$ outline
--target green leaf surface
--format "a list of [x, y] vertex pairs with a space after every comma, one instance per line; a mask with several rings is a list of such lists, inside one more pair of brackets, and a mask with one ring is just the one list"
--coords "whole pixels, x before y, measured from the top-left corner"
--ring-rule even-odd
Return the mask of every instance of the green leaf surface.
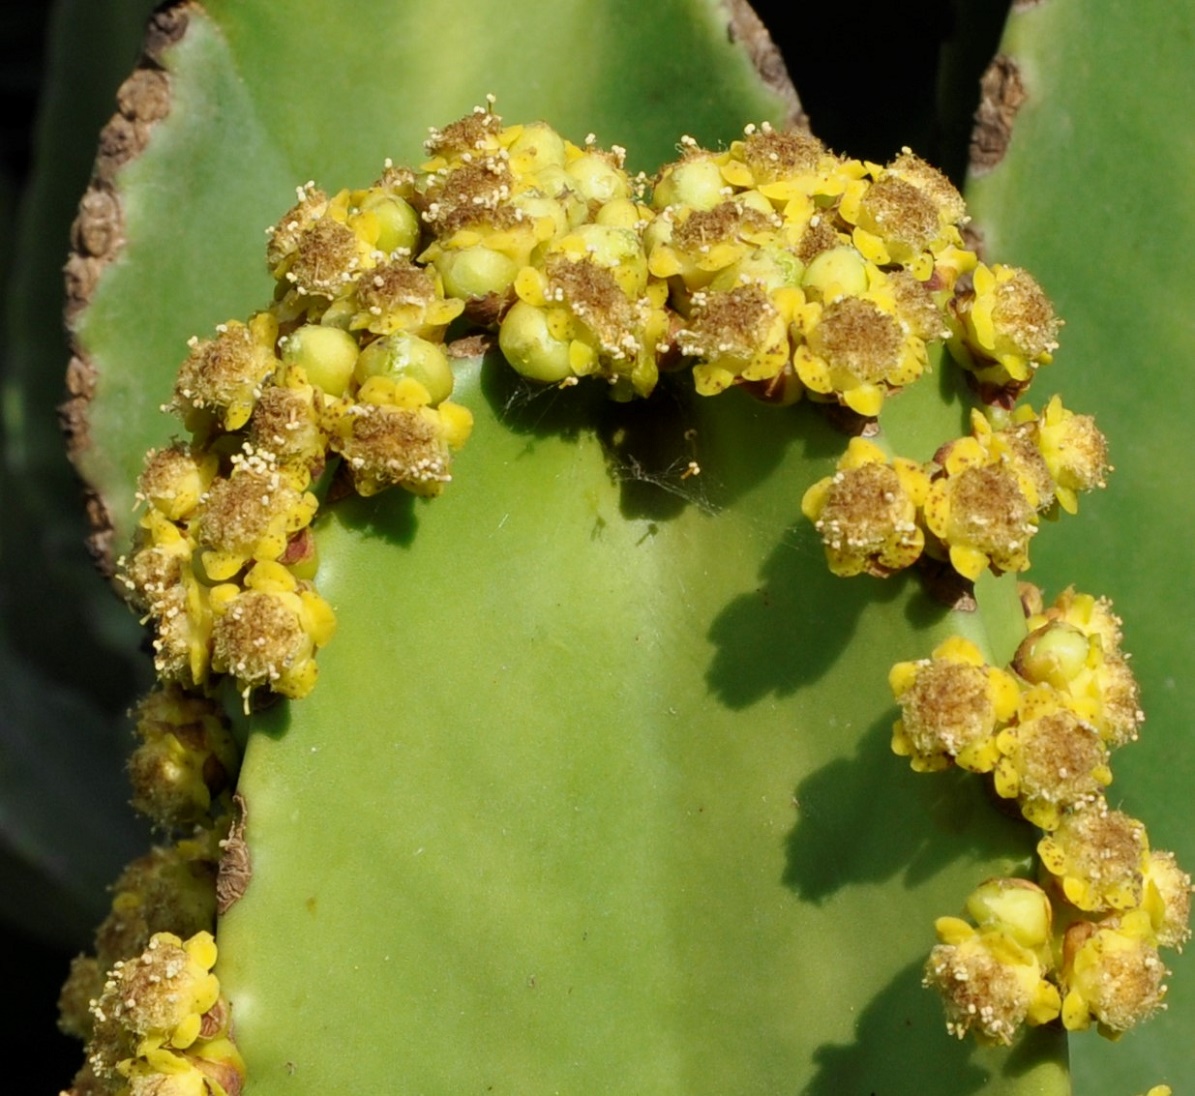
[[[1082, 590], [1110, 596], [1124, 621], [1126, 649], [1133, 652], [1147, 719], [1140, 740], [1117, 755], [1110, 799], [1147, 822], [1153, 847], [1173, 849], [1188, 870], [1195, 866], [1195, 756], [1190, 733], [1192, 637], [1195, 593], [1188, 553], [1195, 517], [1195, 496], [1189, 487], [1189, 411], [1195, 396], [1195, 336], [1188, 299], [1195, 252], [1195, 215], [1189, 197], [1195, 150], [1188, 109], [1195, 98], [1195, 21], [1190, 4], [1049, 1], [1014, 14], [1001, 49], [1019, 62], [1028, 97], [1016, 119], [1007, 157], [995, 170], [969, 184], [969, 201], [991, 258], [1026, 266], [1044, 283], [1066, 321], [1060, 352], [1034, 389], [1062, 391], [1070, 407], [1094, 413], [1109, 438], [1115, 470], [1107, 490], [1083, 503], [1081, 519], [1041, 536], [1031, 577], [1054, 591], [1072, 582]], [[1131, 1094], [1165, 1080], [1178, 1092], [1195, 1089], [1195, 1060], [1189, 1051], [1189, 1033], [1195, 1026], [1195, 966], [1189, 953], [1166, 958], [1173, 971], [1167, 1011], [1113, 1046], [1091, 1035], [1071, 1041], [1077, 1092]]]
[[[479, 419], [447, 493], [430, 504], [392, 495], [335, 509], [319, 529], [322, 589], [343, 622], [311, 698], [277, 708], [255, 728], [239, 786], [247, 801], [254, 881], [220, 926], [221, 976], [236, 1004], [238, 1038], [251, 1065], [254, 1093], [327, 1091], [351, 1072], [355, 1088], [419, 1091], [710, 1093], [801, 1091], [930, 1093], [1064, 1091], [1056, 1035], [1028, 1040], [1014, 1055], [978, 1052], [945, 1036], [938, 1001], [919, 986], [935, 912], [951, 911], [981, 878], [1022, 868], [1031, 847], [1029, 829], [992, 811], [979, 780], [917, 777], [888, 750], [892, 713], [885, 675], [895, 657], [917, 656], [955, 629], [988, 643], [977, 617], [957, 618], [931, 603], [914, 581], [834, 580], [796, 506], [803, 486], [829, 469], [842, 441], [807, 411], [766, 409], [737, 393], [676, 408], [674, 430], [693, 430], [702, 476], [681, 482], [677, 464], [646, 483], [601, 440], [650, 422], [654, 445], [670, 424], [653, 404], [626, 412], [574, 393], [527, 393], [496, 361], [468, 364], [457, 392]], [[983, 591], [1015, 619], [1008, 586]]]

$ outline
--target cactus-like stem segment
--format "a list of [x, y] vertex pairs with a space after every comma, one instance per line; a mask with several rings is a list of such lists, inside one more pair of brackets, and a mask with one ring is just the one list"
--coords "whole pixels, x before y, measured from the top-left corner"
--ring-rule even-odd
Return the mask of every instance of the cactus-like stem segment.
[[[813, 138], [752, 126], [723, 152], [682, 139], [682, 156], [650, 181], [624, 172], [624, 151], [568, 142], [543, 124], [505, 126], [489, 104], [431, 136], [419, 170], [388, 166], [372, 186], [329, 196], [309, 182], [270, 233], [267, 260], [277, 288], [270, 307], [192, 344], [170, 400], [192, 437], [149, 456], [139, 487], [145, 513], [121, 575], [153, 629], [162, 700], [177, 726], [167, 735], [148, 734], [133, 766], [140, 801], [168, 829], [198, 822], [213, 841], [227, 833], [235, 751], [214, 715], [184, 716], [229, 683], [247, 713], [272, 693], [318, 706], [317, 665], [351, 599], [331, 565], [335, 597], [319, 591], [345, 531], [388, 521], [371, 499], [393, 487], [427, 500], [469, 489], [452, 482], [472, 429], [524, 431], [563, 481], [543, 488], [546, 511], [616, 544], [596, 569], [573, 558], [561, 532], [557, 564], [619, 603], [617, 556], [636, 547], [607, 528], [608, 489], [569, 490], [569, 463], [596, 450], [616, 473], [624, 515], [636, 483], [654, 483], [674, 499], [677, 542], [692, 545], [693, 561], [676, 556], [649, 592], [653, 604], [685, 605], [687, 583], [710, 584], [710, 544], [728, 553], [759, 530], [724, 517], [800, 444], [831, 435], [805, 402], [856, 435], [828, 476], [768, 488], [772, 512], [806, 515], [836, 576], [920, 574], [928, 591], [966, 608], [978, 580], [1024, 570], [1042, 518], [1077, 510], [1077, 493], [1104, 484], [1107, 445], [1092, 421], [1052, 400], [1039, 412], [1019, 399], [1056, 347], [1060, 323], [1040, 286], [1023, 270], [982, 264], [963, 242], [964, 204], [947, 179], [907, 150], [884, 166], [833, 155]], [[1024, 1023], [1121, 1034], [1162, 1004], [1160, 947], [1184, 942], [1191, 882], [1168, 854], [1151, 854], [1141, 825], [1106, 806], [1110, 751], [1134, 737], [1141, 719], [1115, 619], [1105, 605], [1068, 591], [1047, 609], [1032, 592], [1008, 669], [970, 639], [951, 634], [923, 661], [898, 663], [888, 674], [901, 714], [891, 744], [919, 772], [956, 768], [990, 776], [995, 792], [1041, 830], [1041, 886], [1011, 878], [984, 883], [967, 904], [974, 923], [941, 917], [924, 979], [943, 993], [951, 1032], [1007, 1045]], [[139, 1085], [192, 1067], [220, 1092], [196, 1040], [207, 1023], [216, 1057], [228, 1047], [228, 1024], [209, 1020], [219, 991], [199, 960], [187, 1015], [145, 1025], [98, 1001], [91, 1031], [95, 1083]], [[965, 371], [974, 403], [967, 436], [937, 438], [924, 454], [901, 454], [883, 424], [889, 403], [909, 402], [945, 345]], [[598, 626], [568, 658], [618, 696], [617, 667], [651, 678], [650, 653], [628, 658]], [[522, 379], [454, 361], [454, 339], [485, 328]], [[412, 624], [391, 652], [405, 677], [435, 679], [438, 652]], [[246, 874], [241, 823], [230, 834], [223, 906], [235, 941]], [[738, 664], [787, 661], [729, 615], [726, 657]], [[187, 941], [154, 935], [148, 946], [208, 954], [202, 932]], [[254, 959], [242, 949], [228, 962], [233, 984], [250, 982]], [[534, 600], [534, 577], [510, 561], [509, 587]], [[516, 651], [531, 700], [538, 674], [534, 651]], [[471, 470], [500, 499], [504, 467]], [[732, 707], [738, 682], [709, 674]], [[640, 638], [650, 647], [679, 641], [652, 628]], [[401, 564], [370, 578], [402, 584]], [[468, 631], [468, 620], [443, 619], [443, 632]], [[350, 680], [372, 666], [339, 664]]]

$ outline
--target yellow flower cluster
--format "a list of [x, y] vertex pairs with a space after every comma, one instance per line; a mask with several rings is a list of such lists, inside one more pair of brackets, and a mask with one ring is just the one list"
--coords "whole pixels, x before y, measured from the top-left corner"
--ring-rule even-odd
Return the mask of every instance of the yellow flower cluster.
[[964, 248], [959, 229], [966, 217], [962, 199], [946, 178], [907, 150], [887, 167], [837, 156], [811, 136], [777, 132], [766, 126], [749, 128], [728, 150], [714, 154], [686, 141], [681, 160], [661, 170], [651, 202], [658, 216], [645, 232], [650, 274], [667, 280], [669, 304], [683, 320], [675, 341], [682, 353], [698, 360], [693, 373], [698, 392], [711, 395], [733, 384], [748, 384], [766, 398], [790, 403], [806, 392], [812, 400], [838, 404], [866, 418], [877, 415], [886, 396], [916, 380], [927, 368], [927, 345], [947, 336], [946, 306], [960, 277], [975, 266], [975, 256]]
[[[1166, 970], [1157, 948], [1182, 946], [1189, 936], [1191, 881], [1169, 852], [1151, 850], [1143, 823], [1109, 807], [1103, 789], [1111, 782], [1110, 751], [1135, 738], [1142, 716], [1137, 706], [1137, 687], [1120, 646], [1120, 622], [1107, 602], [1068, 590], [1046, 608], [1039, 591], [1028, 588], [1024, 598], [1030, 630], [1008, 669], [990, 667], [974, 644], [955, 636], [937, 648], [929, 659], [894, 665], [889, 680], [902, 717], [895, 723], [891, 748], [920, 772], [955, 766], [992, 775], [997, 795], [1016, 801], [1023, 816], [1045, 832], [1038, 844], [1044, 890], [1020, 880], [993, 880], [967, 902], [978, 929], [954, 917], [938, 920], [939, 942], [926, 967], [926, 983], [943, 993], [949, 1029], [960, 1036], [973, 1030], [982, 1040], [1008, 1042], [1020, 1022], [1041, 1023], [1060, 1015], [1066, 1028], [1079, 1031], [1094, 1022], [1103, 1034], [1114, 1038], [1161, 1007]], [[1033, 911], [1034, 945], [1023, 931], [1027, 908]], [[990, 913], [1016, 905], [1016, 916]], [[1054, 933], [1036, 930], [1056, 919]]]
[[846, 576], [864, 572], [882, 577], [916, 563], [923, 555], [947, 561], [960, 576], [973, 581], [987, 568], [996, 573], [1028, 570], [1030, 539], [1036, 534], [1042, 514], [1052, 516], [1060, 507], [1072, 513], [1077, 509], [1076, 492], [1102, 485], [1107, 466], [1105, 441], [1089, 417], [1074, 415], [1055, 397], [1038, 417], [1027, 405], [1012, 415], [971, 413], [972, 434], [943, 445], [930, 461], [920, 464], [901, 458], [888, 458], [877, 443], [853, 438], [835, 473], [815, 483], [805, 494], [801, 509], [822, 537], [831, 571]]
[[[277, 287], [271, 307], [191, 342], [169, 405], [193, 435], [149, 456], [139, 487], [145, 506], [138, 540], [121, 571], [132, 601], [152, 625], [159, 677], [202, 691], [227, 674], [248, 702], [257, 688], [301, 698], [317, 680], [316, 654], [334, 633], [334, 614], [313, 587], [318, 561], [312, 527], [320, 493], [350, 490], [367, 497], [392, 486], [434, 497], [451, 478], [452, 455], [472, 430], [470, 412], [450, 401], [455, 380], [444, 340], [453, 321], [491, 329], [511, 366], [533, 381], [568, 385], [587, 375], [604, 378], [616, 399], [650, 394], [662, 370], [691, 364], [696, 391], [707, 396], [738, 385], [773, 403], [809, 398], [867, 418], [927, 369], [929, 345], [949, 339], [959, 358], [1004, 405], [1048, 355], [1058, 326], [1040, 288], [1021, 272], [983, 266], [963, 244], [964, 203], [950, 181], [906, 149], [886, 166], [835, 155], [811, 136], [752, 126], [726, 150], [712, 153], [683, 138], [681, 157], [651, 179], [626, 173], [623, 149], [573, 144], [544, 123], [505, 125], [489, 104], [431, 135], [419, 170], [388, 165], [371, 187], [328, 195], [310, 181], [269, 234], [266, 260]], [[857, 440], [832, 476], [809, 489], [802, 508], [819, 529], [835, 573], [888, 575], [926, 556], [947, 559], [963, 577], [1028, 567], [1028, 545], [1043, 511], [1075, 508], [1076, 492], [1102, 484], [1107, 465], [1102, 434], [1054, 400], [1038, 417], [1028, 407], [974, 418], [973, 432], [920, 466]]]

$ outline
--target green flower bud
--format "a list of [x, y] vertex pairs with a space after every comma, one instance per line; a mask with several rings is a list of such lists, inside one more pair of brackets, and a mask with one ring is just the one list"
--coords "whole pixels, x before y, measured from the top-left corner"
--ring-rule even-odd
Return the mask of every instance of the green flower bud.
[[790, 251], [775, 247], [766, 247], [753, 250], [729, 267], [719, 273], [710, 284], [710, 289], [717, 291], [728, 291], [741, 284], [755, 284], [768, 293], [780, 288], [800, 286], [806, 269], [797, 256]]
[[358, 343], [349, 333], [338, 328], [309, 323], [297, 329], [286, 338], [282, 355], [284, 362], [302, 367], [309, 382], [333, 397], [343, 395], [353, 372], [358, 353]]
[[427, 391], [429, 404], [434, 407], [452, 394], [454, 379], [446, 354], [439, 345], [406, 333], [398, 333], [375, 341], [363, 350], [357, 360], [354, 374], [359, 384], [363, 384], [372, 376], [385, 376], [397, 381], [408, 378], [419, 383]]
[[563, 139], [548, 123], [538, 122], [522, 126], [520, 132], [508, 149], [513, 169], [517, 175], [530, 174], [538, 177], [541, 170], [550, 167], [564, 167], [566, 157], [566, 147]]
[[420, 220], [414, 209], [402, 198], [374, 190], [361, 204], [361, 210], [373, 215], [378, 225], [378, 237], [375, 245], [378, 250], [388, 254], [400, 249], [413, 253], [418, 248], [421, 232]]
[[616, 164], [611, 154], [598, 151], [588, 151], [583, 153], [566, 166], [566, 171], [573, 184], [572, 188], [577, 195], [587, 201], [594, 201], [603, 204], [614, 199], [629, 197], [631, 192], [629, 181], [625, 174]]
[[550, 331], [546, 311], [519, 300], [506, 315], [499, 330], [499, 343], [502, 353], [513, 368], [528, 379], [550, 383], [561, 381], [573, 375], [569, 352], [570, 340], [558, 338]]
[[823, 251], [811, 260], [805, 270], [802, 286], [817, 291], [826, 301], [841, 296], [857, 296], [865, 292], [868, 286], [867, 267], [866, 261], [856, 248], [844, 246]]
[[695, 151], [692, 155], [664, 169], [654, 191], [653, 202], [657, 209], [669, 206], [686, 206], [699, 210], [711, 210], [726, 198], [726, 183], [719, 166], [710, 155]]
[[1020, 645], [1014, 659], [1014, 668], [1025, 679], [1034, 683], [1045, 683], [1061, 690], [1067, 690], [1072, 682], [1086, 669], [1092, 642], [1076, 627], [1060, 622], [1054, 622], [1030, 634]]
[[445, 293], [449, 296], [467, 299], [485, 297], [492, 293], [501, 293], [509, 289], [521, 266], [508, 256], [483, 245], [476, 245], [470, 247], [446, 250], [436, 257], [435, 265], [443, 280]]
[[999, 878], [986, 881], [970, 895], [966, 903], [967, 912], [981, 929], [997, 928], [1006, 933], [1019, 944], [1047, 957], [1051, 936], [1051, 908], [1048, 898], [1041, 888], [1026, 880], [1014, 878]]

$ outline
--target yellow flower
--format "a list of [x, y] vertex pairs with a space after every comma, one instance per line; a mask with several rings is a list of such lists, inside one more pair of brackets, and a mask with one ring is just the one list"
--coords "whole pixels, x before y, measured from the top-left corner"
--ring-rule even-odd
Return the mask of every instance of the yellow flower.
[[[806, 181], [805, 192], [811, 195], [819, 191], [815, 180], [830, 173], [841, 159], [828, 151], [820, 140], [809, 134], [791, 131], [779, 132], [766, 122], [760, 126], [750, 125], [746, 127], [743, 139], [733, 142], [721, 168], [722, 179], [736, 188], [748, 189], [776, 184], [786, 184], [795, 191], [801, 181]], [[789, 196], [777, 194], [777, 198], [787, 201]]]
[[931, 482], [924, 509], [925, 526], [939, 539], [955, 571], [973, 581], [988, 566], [998, 572], [1027, 570], [1029, 541], [1037, 530], [1037, 493], [1033, 485], [1010, 461], [1002, 460], [975, 436], [957, 440], [940, 451], [936, 459], [940, 469]]
[[1054, 485], [1054, 493], [1062, 509], [1071, 514], [1078, 512], [1078, 492], [1105, 487], [1105, 478], [1111, 467], [1108, 462], [1107, 442], [1091, 416], [1076, 414], [1064, 408], [1059, 397], [1055, 395], [1037, 417], [1030, 408], [1019, 408], [1013, 420], [1023, 423], [1048, 469]]
[[145, 467], [138, 481], [138, 499], [146, 502], [165, 517], [176, 522], [185, 520], [194, 510], [216, 475], [218, 460], [216, 456], [182, 443], [176, 443], [164, 449], [148, 451]]
[[289, 538], [310, 524], [319, 505], [315, 496], [305, 490], [308, 479], [307, 470], [278, 465], [272, 453], [258, 451], [248, 445], [232, 459], [233, 467], [230, 476], [216, 480], [208, 491], [193, 526], [206, 577], [214, 583], [229, 579], [251, 561], [275, 560], [283, 555]]
[[928, 478], [917, 463], [900, 458], [890, 461], [876, 444], [858, 437], [851, 440], [835, 474], [816, 482], [803, 496], [802, 511], [823, 538], [829, 567], [836, 575], [849, 576], [863, 572], [882, 577], [909, 566], [920, 557], [925, 538], [915, 519], [928, 489]]
[[1063, 812], [1099, 802], [1105, 786], [1112, 780], [1106, 747], [1095, 728], [1082, 720], [1071, 710], [1058, 702], [1031, 718], [1025, 718], [1025, 702], [1023, 698], [1021, 721], [1001, 731], [995, 740], [1001, 756], [994, 772], [995, 789], [1001, 797], [1018, 799], [1023, 817], [1042, 829], [1052, 830], [1059, 825]]
[[916, 380], [926, 368], [927, 353], [924, 341], [907, 330], [896, 315], [896, 303], [890, 292], [878, 289], [859, 296], [843, 296], [822, 305], [811, 301], [798, 316], [797, 326], [804, 340], [797, 348], [793, 360], [797, 374], [814, 398], [834, 400], [867, 417], [878, 415], [886, 395]]
[[777, 245], [780, 221], [763, 195], [749, 193], [722, 202], [708, 211], [686, 207], [668, 211], [656, 220], [647, 234], [649, 270], [653, 276], [663, 279], [678, 277], [689, 291], [707, 287], [718, 274], [736, 264], [754, 249]]
[[229, 730], [221, 708], [208, 698], [190, 695], [174, 684], [160, 685], [143, 698], [135, 710], [136, 730], [141, 742], [127, 765], [133, 792], [132, 805], [165, 829], [181, 829], [207, 821], [214, 799], [234, 785], [239, 765], [239, 752]]
[[216, 947], [212, 935], [204, 930], [184, 942], [172, 933], [155, 933], [141, 955], [115, 964], [100, 996], [91, 1007], [95, 1020], [92, 1061], [101, 1076], [112, 1072], [121, 1060], [151, 1056], [161, 1048], [185, 1050], [200, 1036], [203, 1015], [218, 1001], [219, 982], [211, 970], [216, 958]]
[[1141, 907], [1149, 913], [1156, 941], [1160, 946], [1173, 947], [1180, 951], [1191, 935], [1189, 923], [1192, 888], [1191, 876], [1180, 868], [1173, 853], [1168, 851], [1154, 850], [1150, 854], [1143, 873], [1144, 896]]
[[285, 365], [276, 376], [276, 383], [264, 387], [249, 421], [246, 441], [249, 449], [259, 454], [264, 461], [291, 470], [289, 474], [295, 484], [307, 482], [321, 473], [327, 457], [328, 435], [322, 425], [319, 410], [322, 400], [314, 386], [306, 382], [307, 373], [301, 368]]
[[443, 281], [436, 269], [417, 265], [404, 258], [400, 257], [380, 263], [357, 281], [350, 305], [355, 306], [348, 323], [349, 331], [364, 330], [374, 334], [387, 335], [400, 331], [435, 341], [441, 339], [448, 324], [464, 311], [464, 301], [446, 298]]
[[1150, 939], [1151, 931], [1148, 915], [1140, 910], [1119, 917], [1113, 917], [1097, 924], [1079, 921], [1068, 928], [1064, 941], [1064, 960], [1061, 973], [1065, 994], [1062, 1010], [1062, 1022], [1069, 1031], [1085, 1030], [1095, 1020], [1102, 1035], [1115, 1039], [1161, 1009], [1166, 991], [1164, 980], [1168, 973]]
[[551, 382], [592, 375], [607, 378], [619, 396], [648, 395], [657, 383], [657, 349], [668, 334], [669, 321], [663, 307], [668, 292], [665, 283], [650, 279], [640, 237], [634, 229], [597, 224], [584, 226], [555, 242], [540, 267], [524, 266], [513, 284], [519, 299], [503, 319], [498, 342], [511, 365], [529, 379]]
[[130, 591], [130, 603], [145, 612], [144, 622], [151, 622], [154, 630], [155, 669], [162, 679], [190, 685], [201, 684], [206, 678], [211, 617], [206, 588], [196, 578], [192, 565], [194, 542], [155, 510], [143, 517], [143, 526], [149, 528], [151, 543], [139, 549], [125, 567], [122, 580]]
[[893, 263], [903, 264], [922, 282], [933, 276], [936, 254], [963, 247], [957, 226], [965, 219], [965, 206], [958, 192], [944, 175], [906, 149], [900, 157], [884, 168], [868, 164], [874, 182], [847, 190], [839, 207], [840, 216], [851, 226], [853, 243], [869, 260], [881, 266]]
[[727, 290], [702, 289], [692, 295], [692, 318], [676, 335], [677, 344], [685, 355], [702, 359], [693, 369], [696, 390], [703, 395], [713, 395], [740, 381], [769, 381], [781, 376], [789, 365], [791, 354], [789, 327], [793, 311], [801, 299], [798, 289], [786, 289], [770, 294], [758, 284], [746, 283]]
[[189, 340], [190, 354], [180, 368], [169, 409], [181, 415], [192, 432], [199, 432], [207, 419], [213, 419], [226, 431], [235, 431], [247, 423], [262, 386], [278, 364], [274, 349], [278, 327], [276, 318], [268, 313], [257, 313], [246, 325], [234, 320], [218, 325], [215, 339], [201, 341], [195, 338]]
[[976, 646], [956, 635], [937, 647], [929, 660], [897, 663], [890, 672], [889, 682], [903, 715], [893, 728], [892, 750], [900, 756], [908, 756], [915, 771], [938, 771], [953, 762], [973, 772], [990, 772], [998, 757], [994, 732], [1016, 712], [1019, 694], [1015, 680], [1005, 672], [987, 665]]
[[1038, 841], [1038, 853], [1044, 865], [1060, 882], [1067, 899], [1083, 911], [1102, 912], [1134, 909], [1142, 903], [1144, 873], [1149, 863], [1149, 846], [1144, 824], [1118, 811], [1109, 810], [1101, 803], [1065, 814], [1056, 829]]
[[1056, 316], [1049, 300], [1037, 282], [1024, 270], [998, 264], [991, 267], [979, 263], [974, 272], [972, 290], [954, 297], [951, 310], [954, 332], [949, 344], [952, 355], [982, 383], [1015, 391], [1025, 387], [1038, 367], [1051, 361], [1061, 323]]
[[[941, 993], [946, 1012], [948, 1031], [960, 1039], [972, 1032], [981, 1043], [1009, 1045], [1022, 1023], [1039, 1025], [1057, 1018], [1061, 1006], [1057, 988], [1045, 977], [1048, 969], [1040, 957], [1041, 943], [1027, 946], [1018, 939], [1024, 927], [994, 917], [978, 929], [957, 917], [942, 917], [935, 923], [940, 943], [933, 948], [926, 965], [923, 984]], [[1048, 927], [1049, 905], [1042, 893], [1038, 910], [1028, 917], [1031, 922], [1043, 916]]]
[[247, 707], [251, 690], [264, 686], [284, 696], [298, 698], [306, 695], [313, 689], [318, 672], [314, 655], [327, 643], [335, 632], [335, 616], [326, 602], [306, 583], [298, 582], [284, 566], [271, 562], [258, 562], [245, 576], [245, 590], [229, 583], [212, 589], [212, 670], [233, 675]]
[[421, 404], [419, 390], [399, 378], [371, 376], [358, 394], [362, 402], [329, 405], [325, 419], [332, 449], [343, 456], [357, 493], [369, 497], [391, 486], [399, 486], [414, 494], [431, 497], [439, 494], [451, 479], [451, 452], [465, 443], [473, 425], [470, 411], [445, 399], [435, 408]]

